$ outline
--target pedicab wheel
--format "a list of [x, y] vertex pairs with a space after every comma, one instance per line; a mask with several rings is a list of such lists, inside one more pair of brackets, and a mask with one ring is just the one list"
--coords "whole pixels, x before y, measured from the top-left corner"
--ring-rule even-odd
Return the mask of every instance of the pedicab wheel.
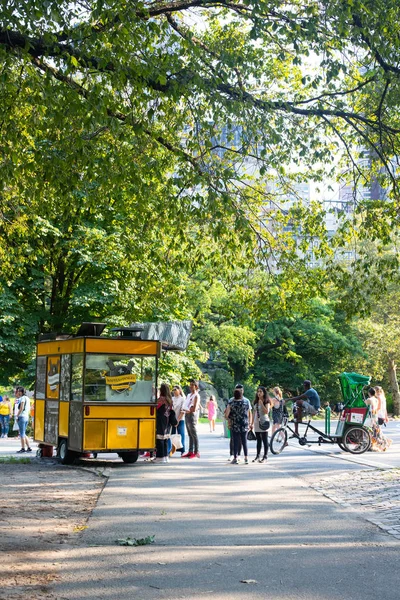
[[371, 444], [371, 438], [369, 432], [364, 428], [360, 426], [353, 426], [348, 428], [343, 436], [342, 441], [343, 445], [347, 451], [353, 454], [361, 454], [365, 452], [370, 448]]
[[139, 456], [139, 452], [137, 451], [132, 451], [128, 452], [120, 452], [119, 455], [123, 461], [124, 463], [131, 464], [136, 463], [136, 460], [137, 462]]
[[349, 450], [342, 444], [344, 443], [338, 442], [337, 443], [340, 449], [347, 452]]
[[57, 453], [59, 457], [62, 464], [72, 464], [77, 457], [79, 453], [69, 450], [68, 448], [68, 444], [67, 439], [61, 439], [58, 446], [58, 451]]
[[36, 452], [36, 457], [38, 458], [42, 458], [43, 455], [42, 450], [41, 448], [38, 448]]
[[275, 455], [280, 454], [286, 445], [287, 443], [287, 437], [288, 437], [286, 429], [282, 428], [278, 428], [274, 433], [271, 438], [270, 445], [271, 452]]

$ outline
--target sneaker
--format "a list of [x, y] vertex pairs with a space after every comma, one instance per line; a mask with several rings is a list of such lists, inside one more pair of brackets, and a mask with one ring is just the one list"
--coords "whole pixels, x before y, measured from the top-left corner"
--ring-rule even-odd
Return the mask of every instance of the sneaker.
[[167, 464], [169, 461], [168, 457], [166, 456], [164, 457], [163, 457], [161, 462], [165, 464]]
[[192, 456], [190, 455], [194, 453], [191, 452], [188, 452], [181, 455], [182, 458], [189, 458]]
[[248, 458], [245, 458], [244, 460], [244, 464], [250, 464], [248, 462]]
[[195, 455], [196, 458], [200, 458], [200, 454], [198, 451]]
[[235, 459], [232, 459], [230, 464], [239, 464], [237, 459], [233, 458]]
[[26, 451], [28, 452], [32, 452], [32, 450], [29, 446]]
[[141, 456], [144, 458], [150, 458], [150, 452], [146, 452]]
[[259, 458], [258, 454], [252, 461], [253, 463], [258, 462]]
[[263, 456], [265, 457], [260, 458], [258, 462], [261, 463], [266, 462], [267, 460], [267, 456]]
[[27, 451], [23, 448], [22, 448], [15, 453], [24, 453]]
[[191, 459], [198, 458], [197, 454], [193, 452], [189, 454], [188, 458]]

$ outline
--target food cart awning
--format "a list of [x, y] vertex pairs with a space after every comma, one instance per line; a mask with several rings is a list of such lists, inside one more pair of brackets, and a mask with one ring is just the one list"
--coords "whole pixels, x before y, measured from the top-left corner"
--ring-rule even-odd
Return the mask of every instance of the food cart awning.
[[137, 323], [133, 323], [129, 326], [132, 328], [137, 328], [141, 330], [141, 339], [146, 340], [156, 340], [161, 342], [164, 350], [170, 350], [181, 351], [186, 350], [189, 340], [192, 328], [192, 321], [185, 321], [153, 322]]

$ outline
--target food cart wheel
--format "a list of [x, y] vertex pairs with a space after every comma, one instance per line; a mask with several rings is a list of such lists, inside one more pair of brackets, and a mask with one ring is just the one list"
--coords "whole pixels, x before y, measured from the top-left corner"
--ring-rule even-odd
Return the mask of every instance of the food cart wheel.
[[276, 455], [281, 453], [287, 443], [287, 432], [285, 428], [278, 428], [272, 436], [270, 444], [271, 452]]
[[42, 449], [40, 448], [38, 448], [36, 452], [36, 457], [38, 458], [42, 458], [43, 454], [42, 453]]
[[139, 451], [131, 451], [129, 452], [120, 452], [119, 455], [122, 459], [124, 463], [128, 463], [131, 464], [135, 463], [138, 459], [139, 455]]
[[68, 443], [66, 438], [60, 440], [58, 447], [58, 451], [57, 453], [59, 457], [62, 464], [72, 464], [79, 454], [68, 449]]
[[364, 428], [360, 426], [352, 426], [347, 429], [344, 434], [342, 440], [343, 445], [345, 446], [346, 450], [353, 454], [361, 454], [365, 452], [370, 448], [371, 444], [371, 438], [369, 432]]

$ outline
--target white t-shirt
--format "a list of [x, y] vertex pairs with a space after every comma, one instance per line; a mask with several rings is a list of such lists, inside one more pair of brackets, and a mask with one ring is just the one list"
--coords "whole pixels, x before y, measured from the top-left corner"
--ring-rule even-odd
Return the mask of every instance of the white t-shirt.
[[[183, 405], [183, 409], [185, 412], [189, 412], [191, 407], [195, 404], [196, 400], [196, 399], [199, 395], [197, 391], [193, 393], [189, 393], [186, 397], [185, 401]], [[195, 412], [198, 412], [200, 408], [200, 403], [199, 401], [198, 408]]]
[[28, 419], [30, 414], [30, 400], [28, 396], [25, 395], [19, 398], [19, 405], [20, 407], [22, 403], [23, 405], [23, 409], [19, 416], [23, 417]]
[[[182, 412], [185, 401], [185, 398], [182, 396], [174, 396], [172, 397], [173, 403], [173, 409], [175, 412], [177, 420], [178, 419], [181, 412]], [[184, 418], [183, 416], [181, 420]]]

